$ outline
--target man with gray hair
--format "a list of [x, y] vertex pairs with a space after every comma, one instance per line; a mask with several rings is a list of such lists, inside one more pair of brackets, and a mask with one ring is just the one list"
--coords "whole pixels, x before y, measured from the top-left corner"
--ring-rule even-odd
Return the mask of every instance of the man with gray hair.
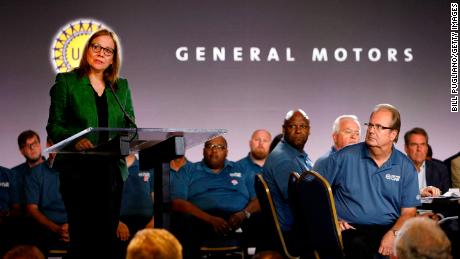
[[367, 128], [365, 142], [345, 147], [331, 155], [326, 166], [322, 167], [316, 167], [316, 170], [328, 180], [332, 188], [344, 244], [344, 252], [348, 258], [373, 258], [378, 255], [389, 256], [393, 250], [393, 243], [402, 225], [406, 220], [415, 216], [417, 207], [420, 203], [417, 175], [413, 162], [393, 146], [397, 141], [401, 126], [400, 112], [393, 106], [388, 104], [380, 104], [375, 107], [370, 116], [369, 122], [365, 124]]
[[344, 147], [349, 145], [358, 143], [360, 139], [361, 129], [357, 116], [353, 115], [340, 115], [334, 122], [332, 132], [332, 137], [334, 144], [328, 152], [316, 160], [315, 167], [323, 167], [326, 165], [328, 157], [332, 154], [336, 152]]
[[398, 236], [396, 238], [392, 258], [405, 259], [448, 259], [452, 258], [451, 253], [451, 243], [444, 232], [435, 221], [422, 217], [418, 217], [407, 220], [403, 225]]

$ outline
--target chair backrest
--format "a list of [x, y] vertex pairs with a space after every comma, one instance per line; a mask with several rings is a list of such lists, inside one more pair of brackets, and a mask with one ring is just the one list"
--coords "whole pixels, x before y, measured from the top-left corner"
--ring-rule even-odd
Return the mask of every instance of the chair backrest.
[[309, 238], [309, 244], [317, 253], [322, 258], [344, 258], [341, 232], [339, 228], [338, 220], [331, 188], [327, 180], [317, 173], [312, 171], [305, 171], [300, 177], [298, 181], [297, 188], [299, 203], [300, 217], [307, 227], [306, 228]]
[[263, 219], [267, 225], [266, 227], [270, 232], [269, 234], [272, 239], [269, 245], [271, 248], [280, 252], [287, 258], [299, 258], [290, 254], [290, 253], [284, 239], [279, 223], [274, 204], [271, 196], [270, 191], [266, 183], [261, 174], [257, 174], [255, 178], [255, 189], [256, 193], [260, 206]]

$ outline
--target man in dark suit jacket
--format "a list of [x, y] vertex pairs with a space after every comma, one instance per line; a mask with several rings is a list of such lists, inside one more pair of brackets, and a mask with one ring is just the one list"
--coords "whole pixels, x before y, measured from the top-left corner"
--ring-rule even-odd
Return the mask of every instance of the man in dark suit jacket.
[[428, 147], [428, 136], [425, 130], [421, 128], [414, 128], [407, 132], [404, 137], [405, 141], [405, 151], [408, 156], [413, 162], [418, 173], [420, 193], [422, 197], [433, 196], [438, 196], [446, 191], [450, 188], [451, 184], [448, 169], [443, 163], [436, 161], [427, 159]]

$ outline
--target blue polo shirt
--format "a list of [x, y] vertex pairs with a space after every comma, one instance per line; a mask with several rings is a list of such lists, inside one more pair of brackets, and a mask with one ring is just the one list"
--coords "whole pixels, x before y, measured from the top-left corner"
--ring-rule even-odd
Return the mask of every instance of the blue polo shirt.
[[0, 212], [5, 211], [9, 211], [10, 207], [12, 204], [12, 181], [11, 179], [13, 176], [10, 170], [6, 168], [0, 166]]
[[224, 167], [219, 173], [214, 173], [203, 161], [195, 163], [188, 163], [180, 169], [178, 174], [172, 174], [171, 195], [171, 199], [182, 199], [190, 202], [204, 211], [216, 210], [231, 213], [243, 210], [251, 200], [256, 197], [250, 191], [252, 187], [249, 183], [248, 179], [234, 163], [226, 160]]
[[30, 174], [25, 176], [25, 192], [27, 204], [36, 204], [40, 212], [46, 216], [49, 219], [57, 224], [62, 224], [67, 223], [67, 215], [60, 191], [60, 186], [59, 173], [53, 169], [49, 167], [48, 162], [44, 162], [32, 168]]
[[26, 161], [23, 163], [11, 169], [14, 175], [13, 193], [12, 191], [13, 196], [12, 198], [14, 203], [20, 204], [22, 208], [25, 208], [26, 203], [25, 188], [25, 177], [31, 173], [31, 169]]
[[413, 164], [405, 155], [393, 147], [391, 157], [379, 168], [372, 158], [366, 144], [364, 142], [345, 147], [330, 157], [328, 164], [324, 167], [315, 167], [315, 170], [324, 176], [329, 182], [333, 190], [336, 208], [338, 217], [350, 223], [368, 225], [392, 225], [400, 216], [400, 212], [401, 208], [408, 208], [420, 205], [417, 173]]
[[249, 154], [244, 158], [243, 158], [237, 162], [236, 163], [236, 164], [241, 170], [243, 174], [247, 175], [248, 179], [250, 182], [250, 186], [252, 186], [251, 190], [254, 196], [255, 196], [255, 191], [254, 187], [255, 175], [263, 172], [263, 167], [260, 166], [253, 161]]
[[154, 180], [153, 169], [146, 171], [140, 171], [139, 166], [139, 160], [135, 159], [134, 163], [128, 168], [129, 173], [127, 178], [124, 183], [122, 197], [120, 215], [123, 216], [138, 216], [153, 217], [153, 205], [152, 194], [154, 191], [153, 186]]
[[330, 150], [325, 154], [316, 160], [314, 165], [315, 169], [317, 167], [324, 167], [326, 166], [328, 162], [328, 158], [338, 150], [334, 147], [336, 146], [332, 146]]
[[272, 196], [281, 228], [283, 232], [291, 230], [294, 219], [289, 205], [288, 196], [288, 185], [289, 177], [292, 172], [296, 172], [300, 174], [306, 170], [311, 170], [312, 166], [312, 162], [305, 151], [300, 151], [294, 148], [283, 139], [278, 144], [268, 157], [263, 168], [263, 179], [266, 181]]

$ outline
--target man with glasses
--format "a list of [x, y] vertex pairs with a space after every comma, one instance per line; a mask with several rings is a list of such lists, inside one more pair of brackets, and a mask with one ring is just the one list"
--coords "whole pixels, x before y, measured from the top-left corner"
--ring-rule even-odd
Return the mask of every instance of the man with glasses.
[[31, 227], [35, 225], [29, 216], [26, 215], [26, 208], [27, 200], [26, 202], [25, 180], [31, 173], [33, 168], [43, 163], [45, 160], [42, 156], [42, 152], [39, 135], [35, 132], [31, 130], [21, 132], [17, 139], [20, 152], [26, 160], [25, 162], [12, 168], [12, 187], [13, 215], [11, 223], [16, 230], [15, 234], [12, 238], [14, 242], [29, 243], [33, 241], [30, 231]]
[[312, 168], [312, 163], [304, 149], [306, 143], [310, 134], [310, 123], [308, 115], [301, 109], [289, 111], [286, 115], [282, 128], [283, 134], [283, 138], [269, 155], [263, 167], [263, 177], [267, 184], [270, 190], [276, 210], [281, 229], [290, 244], [289, 238], [293, 230], [292, 228], [294, 219], [292, 212], [289, 206], [288, 195], [288, 185], [289, 175], [293, 172], [301, 173]]
[[330, 155], [336, 152], [344, 147], [349, 145], [358, 143], [360, 139], [361, 129], [358, 119], [355, 115], [341, 115], [334, 120], [333, 128], [332, 137], [334, 144], [329, 151], [315, 162], [315, 167], [323, 167], [327, 164], [327, 160]]
[[335, 203], [347, 258], [376, 258], [373, 256], [388, 256], [392, 253], [394, 240], [404, 222], [416, 215], [416, 206], [420, 205], [417, 175], [412, 161], [394, 147], [400, 131], [401, 121], [399, 112], [394, 106], [387, 104], [378, 104], [370, 115], [369, 123], [364, 123], [367, 127], [365, 142], [354, 145], [348, 146], [331, 155], [326, 166], [314, 168], [328, 180], [333, 190]]
[[203, 161], [196, 163], [188, 163], [180, 169], [178, 174], [171, 174], [171, 188], [172, 210], [176, 212], [173, 216], [172, 229], [184, 247], [184, 258], [199, 258], [198, 249], [203, 239], [218, 240], [234, 234], [234, 231], [242, 227], [252, 214], [258, 210], [258, 205], [255, 193], [250, 181], [233, 162], [227, 161], [227, 143], [224, 137], [217, 137], [205, 143], [203, 151]]

